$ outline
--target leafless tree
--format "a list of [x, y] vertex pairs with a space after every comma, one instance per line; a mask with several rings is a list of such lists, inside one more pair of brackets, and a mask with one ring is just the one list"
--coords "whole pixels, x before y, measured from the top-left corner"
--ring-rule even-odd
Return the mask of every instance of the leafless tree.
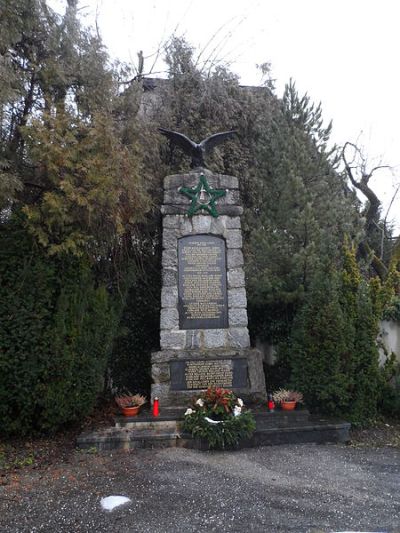
[[[394, 244], [392, 248], [392, 256], [398, 255], [400, 248], [400, 236], [393, 237], [389, 234], [388, 227], [388, 218], [390, 210], [397, 195], [400, 189], [400, 185], [398, 185], [392, 198], [383, 220], [380, 216], [381, 207], [382, 207], [381, 201], [372, 189], [370, 185], [370, 181], [373, 175], [378, 171], [384, 169], [393, 169], [388, 165], [379, 165], [369, 168], [368, 160], [361, 148], [354, 143], [350, 142], [346, 142], [343, 147], [341, 153], [341, 157], [344, 164], [346, 174], [352, 185], [366, 197], [367, 203], [363, 215], [365, 218], [365, 239], [359, 243], [359, 250], [360, 254], [367, 259], [370, 258], [372, 267], [380, 278], [383, 279], [387, 276], [388, 269], [383, 261], [385, 240], [394, 240]], [[381, 234], [380, 247], [379, 251], [372, 249], [368, 241], [368, 236], [374, 228], [379, 230]]]

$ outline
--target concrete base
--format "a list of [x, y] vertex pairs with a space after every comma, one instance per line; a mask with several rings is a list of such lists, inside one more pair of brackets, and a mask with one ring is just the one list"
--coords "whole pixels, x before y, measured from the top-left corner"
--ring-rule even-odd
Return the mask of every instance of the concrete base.
[[[194, 439], [189, 435], [182, 432], [181, 427], [183, 416], [183, 410], [170, 410], [161, 414], [157, 419], [146, 413], [137, 417], [116, 417], [115, 427], [107, 428], [97, 432], [82, 434], [77, 441], [78, 447], [85, 449], [94, 447], [101, 451], [118, 450], [128, 450], [142, 448], [184, 447], [194, 449], [208, 450], [207, 443]], [[256, 419], [257, 428], [252, 438], [241, 442], [238, 448], [286, 444], [313, 443], [346, 443], [349, 439], [350, 423], [310, 416], [307, 410], [301, 410], [290, 412], [277, 411], [273, 413], [269, 413], [264, 408], [253, 411]]]

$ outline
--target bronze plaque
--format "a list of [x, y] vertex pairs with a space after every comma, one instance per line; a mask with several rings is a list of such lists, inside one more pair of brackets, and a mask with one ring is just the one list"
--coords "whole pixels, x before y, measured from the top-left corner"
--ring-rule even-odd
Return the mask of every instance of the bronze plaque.
[[243, 358], [237, 358], [233, 359], [210, 359], [177, 361], [170, 362], [171, 390], [199, 390], [206, 389], [210, 386], [229, 388], [245, 388], [247, 385], [247, 360]]
[[225, 242], [223, 238], [209, 235], [197, 235], [180, 238], [178, 242], [178, 287], [179, 305], [178, 303], [180, 329], [216, 329], [228, 327], [228, 317], [226, 271], [226, 259]]

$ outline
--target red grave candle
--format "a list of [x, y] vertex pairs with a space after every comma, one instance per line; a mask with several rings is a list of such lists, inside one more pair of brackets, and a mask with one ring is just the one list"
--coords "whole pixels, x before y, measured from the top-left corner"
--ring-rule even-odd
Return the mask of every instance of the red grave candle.
[[158, 397], [155, 397], [153, 403], [153, 416], [159, 416], [159, 401]]

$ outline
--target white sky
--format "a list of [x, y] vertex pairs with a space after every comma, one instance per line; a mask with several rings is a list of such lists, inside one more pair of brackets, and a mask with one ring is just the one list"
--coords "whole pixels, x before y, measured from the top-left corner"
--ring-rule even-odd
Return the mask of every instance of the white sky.
[[[382, 162], [395, 168], [391, 171], [379, 171], [372, 183], [374, 190], [387, 206], [400, 179], [399, 129], [400, 125], [400, 2], [395, 0], [80, 0], [81, 13], [85, 14], [87, 25], [94, 25], [96, 18], [101, 35], [112, 57], [137, 64], [137, 51], [142, 50], [145, 57], [155, 53], [160, 42], [164, 41], [173, 33], [184, 36], [198, 50], [205, 48], [204, 56], [215, 55], [231, 63], [230, 68], [239, 75], [243, 84], [259, 85], [261, 77], [255, 65], [270, 61], [279, 97], [282, 93], [285, 84], [292, 76], [301, 95], [306, 91], [316, 104], [321, 100], [326, 121], [333, 119], [332, 140], [338, 144], [351, 141], [363, 146], [372, 167]], [[400, 192], [388, 218], [396, 218], [400, 230]], [[55, 7], [64, 6], [64, 0], [48, 0], [49, 4]], [[145, 60], [145, 71], [150, 68], [153, 58]], [[164, 69], [161, 64], [155, 70]]]

